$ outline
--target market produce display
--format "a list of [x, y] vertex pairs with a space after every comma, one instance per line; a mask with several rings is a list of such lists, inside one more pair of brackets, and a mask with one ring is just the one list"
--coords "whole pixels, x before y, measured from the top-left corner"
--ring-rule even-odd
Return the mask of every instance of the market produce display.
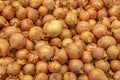
[[0, 0], [0, 80], [120, 80], [120, 0]]

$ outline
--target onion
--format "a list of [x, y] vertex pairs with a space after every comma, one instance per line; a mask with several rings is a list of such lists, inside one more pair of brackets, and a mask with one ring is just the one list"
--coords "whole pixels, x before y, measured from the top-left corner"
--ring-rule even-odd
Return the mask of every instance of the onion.
[[103, 8], [103, 4], [102, 0], [90, 0], [91, 5], [97, 10], [99, 10]]
[[39, 14], [36, 9], [34, 9], [30, 7], [28, 7], [27, 10], [27, 17], [33, 21], [34, 22], [39, 18]]
[[83, 64], [81, 60], [75, 59], [73, 59], [69, 61], [69, 63], [68, 67], [71, 72], [80, 73], [81, 73], [83, 66]]
[[97, 59], [98, 60], [103, 59], [104, 58], [104, 54], [106, 54], [105, 50], [104, 49], [100, 47], [95, 47], [97, 48], [93, 49], [92, 54], [93, 58]]
[[42, 20], [40, 19], [38, 19], [35, 23], [36, 26], [40, 26], [41, 28], [42, 24]]
[[27, 59], [28, 55], [28, 51], [25, 49], [21, 49], [17, 51], [16, 52], [16, 58], [19, 59]]
[[85, 21], [89, 20], [90, 17], [89, 12], [83, 9], [79, 11], [79, 19], [83, 21]]
[[100, 47], [105, 48], [103, 49], [107, 49], [109, 46], [116, 45], [117, 42], [116, 41], [112, 36], [104, 36], [98, 39], [100, 40], [97, 41], [97, 45]]
[[18, 0], [22, 5], [24, 7], [28, 7], [30, 2], [30, 0]]
[[41, 59], [44, 61], [48, 61], [49, 60], [53, 57], [54, 53], [53, 48], [51, 46], [47, 45], [42, 45], [39, 49], [35, 50], [37, 51], [37, 54], [40, 58]]
[[82, 62], [87, 63], [94, 61], [93, 60], [91, 53], [88, 51], [84, 51], [82, 54], [81, 58]]
[[103, 18], [103, 17], [107, 17], [107, 12], [106, 8], [102, 8], [102, 9], [98, 11], [98, 18], [99, 20]]
[[120, 27], [120, 21], [116, 19], [114, 21], [113, 19], [111, 26], [110, 24], [110, 28], [114, 30], [115, 29], [119, 29]]
[[119, 80], [120, 78], [120, 70], [119, 70], [117, 71], [116, 71], [113, 77], [114, 80]]
[[0, 27], [4, 27], [9, 25], [9, 24], [5, 17], [1, 16], [0, 17]]
[[58, 73], [53, 73], [49, 76], [49, 80], [63, 80], [62, 77], [62, 75]]
[[115, 72], [116, 71], [120, 70], [120, 61], [118, 60], [112, 60], [110, 63], [111, 70]]
[[105, 72], [109, 72], [108, 71], [110, 68], [110, 66], [108, 62], [104, 60], [100, 60], [95, 63], [95, 67], [100, 69]]
[[112, 6], [112, 7], [108, 9], [108, 12], [109, 16], [114, 16], [118, 18], [120, 17], [119, 13], [120, 15], [119, 9], [120, 11], [120, 6], [116, 5]]
[[53, 38], [50, 40], [50, 44], [53, 46], [61, 47], [61, 39], [59, 38]]
[[43, 4], [42, 2], [43, 6], [46, 6], [49, 10], [53, 10], [55, 6], [55, 1], [53, 0], [46, 0], [48, 1], [44, 0], [43, 0]]
[[44, 16], [42, 20], [42, 24], [44, 24], [52, 20], [55, 20], [55, 17], [53, 15], [49, 14], [48, 14]]
[[78, 80], [89, 80], [88, 76], [86, 75], [80, 75], [78, 78]]
[[56, 8], [55, 10], [54, 8], [53, 15], [54, 16], [58, 19], [64, 19], [66, 15], [63, 8]]
[[7, 6], [3, 9], [2, 14], [6, 19], [12, 19], [15, 15], [15, 11], [13, 7], [9, 5]]
[[92, 43], [94, 41], [94, 37], [93, 33], [92, 33], [89, 31], [83, 31], [80, 35], [80, 39], [81, 39], [86, 43]]
[[9, 44], [7, 40], [1, 38], [0, 41], [0, 57], [4, 57], [10, 53], [10, 48]]
[[84, 31], [89, 31], [90, 29], [90, 24], [86, 21], [81, 21], [79, 22], [78, 22], [75, 29], [76, 29], [76, 32], [80, 34]]
[[57, 20], [52, 20], [48, 22], [44, 25], [43, 30], [49, 37], [56, 37], [60, 35], [62, 31], [62, 24]]
[[30, 6], [33, 8], [37, 8], [42, 4], [43, 0], [30, 0]]
[[13, 26], [19, 26], [20, 24], [20, 20], [18, 18], [14, 18], [10, 20], [10, 25]]
[[65, 38], [62, 42], [62, 46], [65, 47], [66, 47], [70, 44], [74, 42], [73, 41], [71, 38]]
[[19, 74], [20, 73], [21, 65], [20, 66], [17, 62], [13, 62], [13, 63], [8, 64], [7, 69], [7, 74], [9, 75], [13, 75], [14, 76]]
[[24, 75], [19, 77], [21, 78], [19, 79], [24, 80], [34, 80], [33, 76], [29, 75]]
[[93, 26], [93, 30], [92, 31], [94, 35], [96, 38], [100, 38], [105, 35], [107, 35], [108, 29], [107, 31], [107, 27], [102, 24], [97, 24]]
[[118, 46], [110, 46], [110, 48], [109, 46], [107, 50], [107, 54], [109, 58], [110, 59], [117, 59], [120, 53], [119, 48], [116, 47]]
[[31, 28], [28, 33], [29, 39], [33, 41], [37, 41], [43, 38], [44, 37], [43, 33], [42, 28], [38, 26], [35, 26]]
[[65, 49], [65, 51], [66, 51], [69, 58], [74, 59], [79, 59], [81, 56], [81, 52], [79, 48], [76, 44], [72, 43], [68, 45]]
[[115, 39], [119, 42], [120, 42], [120, 34], [119, 36], [120, 32], [120, 29], [117, 29], [113, 31], [113, 35]]
[[0, 65], [0, 79], [5, 76], [6, 72], [6, 68], [2, 65]]
[[99, 69], [94, 69], [90, 71], [88, 75], [89, 79], [92, 80], [108, 80], [108, 79], [103, 71]]
[[35, 71], [35, 65], [31, 63], [27, 63], [23, 68], [23, 71], [25, 75], [34, 75]]
[[77, 23], [77, 11], [73, 10], [68, 13], [67, 14], [65, 19], [66, 23], [70, 26], [75, 26]]
[[0, 58], [0, 65], [6, 66], [14, 61], [14, 59], [10, 57], [3, 57], [5, 58]]
[[33, 50], [34, 46], [33, 42], [31, 40], [27, 39], [26, 38], [26, 43], [25, 48], [30, 51]]
[[87, 73], [91, 72], [91, 70], [95, 69], [95, 66], [91, 63], [87, 63], [85, 64], [84, 64], [83, 69], [85, 72], [85, 73], [89, 74]]
[[68, 38], [72, 38], [72, 32], [68, 29], [63, 29], [61, 34], [60, 37], [62, 39]]
[[40, 6], [38, 9], [38, 13], [42, 16], [44, 16], [48, 14], [48, 10], [46, 6]]
[[[88, 14], [89, 12], [89, 18], [92, 19], [96, 19], [97, 17], [97, 11], [95, 9], [90, 8], [88, 9], [87, 10]], [[87, 14], [87, 13], [86, 12], [86, 14]]]
[[65, 64], [66, 63], [68, 58], [67, 55], [67, 54], [64, 49], [59, 49], [58, 51], [57, 49], [54, 55], [53, 59], [57, 61], [61, 64]]
[[27, 19], [23, 19], [21, 22], [20, 26], [22, 30], [27, 30], [27, 31], [33, 27], [33, 23], [31, 19], [25, 18]]
[[41, 40], [37, 42], [36, 42], [35, 46], [35, 50], [39, 49], [42, 45], [46, 45], [49, 44], [45, 41]]
[[20, 8], [19, 6], [16, 12], [16, 16], [17, 18], [22, 20], [22, 19], [26, 18], [27, 12], [25, 8], [20, 6]]
[[104, 25], [108, 28], [109, 28], [111, 23], [110, 24], [110, 19], [107, 17], [103, 17], [100, 21], [100, 23]]
[[36, 68], [36, 73], [43, 72], [44, 73], [48, 73], [48, 63], [44, 61], [39, 61], [38, 63], [37, 61]]
[[0, 12], [2, 12], [6, 5], [5, 5], [4, 1], [0, 1]]
[[68, 66], [66, 65], [62, 65], [61, 70], [59, 72], [60, 74], [64, 74], [65, 73], [68, 71]]
[[102, 0], [105, 6], [105, 7], [109, 8], [112, 7], [115, 3], [115, 1], [113, 0]]
[[33, 80], [48, 80], [48, 75], [44, 73], [38, 73], [35, 77], [35, 79]]
[[54, 73], [58, 73], [61, 69], [61, 64], [59, 62], [55, 61], [51, 62], [49, 62], [48, 66], [49, 72]]
[[20, 49], [24, 47], [26, 43], [26, 39], [25, 38], [22, 34], [18, 33], [15, 33], [11, 35], [9, 39], [9, 43], [12, 48], [16, 49]]
[[92, 29], [92, 25], [93, 27], [96, 23], [96, 20], [92, 19], [88, 19], [90, 20], [88, 21], [91, 26], [91, 31]]
[[77, 76], [72, 72], [66, 72], [63, 76], [63, 80], [77, 80]]
[[4, 80], [19, 80], [19, 78], [15, 76], [9, 76]]

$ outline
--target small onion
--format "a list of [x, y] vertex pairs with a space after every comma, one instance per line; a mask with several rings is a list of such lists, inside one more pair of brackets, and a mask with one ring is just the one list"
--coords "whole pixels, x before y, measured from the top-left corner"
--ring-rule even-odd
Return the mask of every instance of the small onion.
[[78, 78], [78, 80], [89, 80], [88, 76], [86, 75], [80, 75]]
[[30, 0], [30, 6], [33, 8], [37, 8], [42, 4], [43, 0]]
[[1, 16], [0, 17], [0, 27], [4, 27], [9, 25], [9, 24], [5, 17]]
[[42, 20], [42, 24], [44, 24], [52, 20], [55, 20], [55, 17], [53, 15], [49, 14], [48, 14], [44, 16]]
[[27, 59], [28, 55], [28, 51], [25, 49], [21, 49], [17, 51], [16, 52], [16, 58], [19, 59]]
[[20, 49], [24, 47], [26, 43], [26, 39], [25, 38], [22, 34], [18, 33], [15, 33], [11, 35], [9, 39], [10, 46], [15, 49]]
[[44, 61], [48, 61], [49, 60], [53, 57], [54, 53], [53, 48], [51, 46], [47, 45], [43, 45], [35, 51], [37, 51], [37, 54], [40, 58], [41, 59]]
[[68, 66], [66, 65], [62, 65], [61, 69], [59, 73], [62, 74], [66, 73], [68, 70]]
[[79, 19], [83, 21], [85, 21], [89, 20], [90, 17], [89, 12], [83, 9], [81, 11], [80, 9], [79, 15]]
[[28, 7], [29, 5], [30, 0], [18, 0], [22, 5], [24, 7]]
[[120, 34], [119, 36], [120, 32], [120, 29], [117, 29], [113, 31], [113, 35], [115, 39], [119, 42], [120, 42]]
[[10, 20], [10, 25], [13, 26], [20, 26], [20, 20], [18, 18], [14, 18]]
[[34, 46], [33, 42], [31, 40], [27, 39], [26, 38], [26, 43], [25, 48], [30, 51], [33, 50]]
[[58, 73], [53, 73], [49, 76], [49, 80], [63, 80], [62, 77], [62, 75]]
[[89, 18], [92, 19], [96, 19], [97, 17], [97, 11], [94, 9], [89, 8], [88, 10], [87, 10], [89, 14]]
[[62, 40], [62, 45], [64, 48], [68, 46], [69, 44], [73, 43], [73, 40], [70, 38], [64, 38], [66, 39]]
[[0, 12], [2, 12], [5, 7], [6, 6], [4, 1], [0, 1]]
[[63, 80], [77, 80], [77, 76], [72, 72], [66, 72], [63, 76]]
[[110, 26], [110, 28], [114, 30], [115, 29], [119, 29], [120, 27], [120, 21], [116, 19], [114, 20], [113, 20]]
[[39, 61], [38, 63], [37, 61], [36, 68], [36, 73], [43, 72], [43, 73], [47, 73], [48, 71], [48, 63], [44, 61]]
[[47, 7], [43, 6], [40, 6], [38, 9], [38, 13], [42, 16], [44, 16], [48, 14], [48, 10]]
[[38, 73], [35, 77], [35, 79], [33, 80], [48, 80], [48, 75], [44, 73]]
[[80, 73], [81, 73], [83, 66], [83, 64], [81, 60], [75, 59], [73, 59], [69, 61], [69, 63], [68, 67], [71, 72]]
[[68, 38], [72, 38], [72, 32], [68, 29], [63, 29], [61, 34], [60, 37], [62, 39]]
[[43, 6], [46, 6], [49, 10], [53, 10], [55, 6], [55, 1], [53, 0], [46, 0], [48, 1], [44, 0], [43, 0], [43, 4], [42, 2]]
[[115, 80], [119, 80], [120, 78], [120, 70], [119, 70], [115, 72], [113, 76], [113, 79]]
[[97, 10], [99, 10], [103, 8], [103, 4], [102, 0], [90, 0], [91, 5]]
[[20, 76], [20, 80], [34, 80], [33, 76], [29, 75], [22, 75], [24, 76]]
[[116, 71], [120, 70], [120, 61], [118, 60], [112, 60], [110, 63], [111, 70], [115, 72]]
[[89, 74], [87, 73], [91, 72], [92, 69], [95, 69], [95, 66], [91, 63], [87, 63], [85, 64], [84, 64], [83, 69], [85, 72], [85, 73]]
[[44, 25], [43, 30], [49, 37], [56, 37], [60, 35], [62, 31], [62, 24], [57, 20], [52, 20], [48, 22]]
[[61, 39], [59, 38], [53, 38], [50, 40], [50, 44], [53, 46], [61, 47]]
[[48, 66], [49, 72], [54, 73], [56, 73], [60, 71], [61, 69], [61, 64], [59, 62], [55, 61], [51, 62], [49, 62]]
[[107, 10], [104, 8], [102, 8], [102, 9], [98, 11], [98, 18], [99, 20], [103, 18], [103, 17], [107, 17]]

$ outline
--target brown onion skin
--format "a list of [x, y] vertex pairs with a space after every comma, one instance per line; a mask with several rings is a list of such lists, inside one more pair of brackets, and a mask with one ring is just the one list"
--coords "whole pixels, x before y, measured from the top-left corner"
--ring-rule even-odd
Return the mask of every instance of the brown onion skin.
[[35, 80], [48, 80], [48, 75], [44, 73], [39, 73], [35, 76]]
[[119, 80], [120, 79], [119, 75], [120, 77], [120, 70], [119, 70], [115, 72], [113, 76], [113, 79], [115, 80]]
[[0, 61], [0, 65], [6, 66], [11, 63], [15, 61], [14, 60], [12, 57], [3, 57], [5, 58], [1, 58]]
[[43, 0], [30, 0], [30, 6], [33, 8], [37, 8], [42, 4]]
[[19, 78], [14, 76], [9, 76], [4, 80], [19, 80]]
[[[43, 1], [42, 5], [47, 7], [49, 10], [53, 10], [55, 7], [55, 1], [53, 0], [46, 0], [48, 1], [44, 0]], [[51, 5], [50, 6], [50, 4], [51, 4]]]
[[62, 8], [56, 8], [55, 10], [54, 8], [53, 15], [54, 16], [58, 19], [64, 19], [66, 15], [66, 13], [62, 11], [64, 11], [64, 9]]
[[88, 76], [86, 75], [80, 75], [78, 78], [78, 80], [89, 80]]
[[60, 38], [63, 39], [68, 38], [72, 38], [72, 32], [68, 29], [63, 29], [61, 35], [60, 33]]
[[28, 50], [24, 49], [19, 49], [21, 50], [16, 51], [16, 58], [19, 59], [27, 59], [28, 55]]
[[44, 37], [42, 28], [38, 26], [35, 26], [31, 28], [28, 33], [29, 39], [32, 41], [37, 41], [43, 38]]
[[48, 22], [48, 21], [55, 20], [55, 17], [53, 15], [49, 14], [48, 14], [44, 16], [42, 20], [42, 24], [44, 24]]
[[81, 73], [83, 66], [83, 62], [81, 60], [75, 59], [73, 59], [69, 61], [69, 63], [68, 67], [71, 72], [80, 73]]
[[29, 75], [23, 75], [19, 77], [21, 78], [19, 79], [24, 80], [34, 80], [33, 76]]
[[94, 9], [91, 8], [87, 9], [87, 10], [89, 14], [89, 18], [92, 19], [96, 19], [97, 17], [97, 11]]
[[28, 51], [32, 51], [34, 48], [34, 44], [31, 40], [27, 39], [26, 38], [26, 43], [25, 47]]
[[[110, 28], [113, 30], [115, 29], [119, 29], [120, 27], [120, 21], [116, 19], [115, 20], [114, 19], [109, 27]], [[115, 18], [116, 18], [116, 17], [115, 16]]]
[[50, 44], [53, 46], [61, 47], [61, 44], [62, 42], [60, 38], [53, 38], [50, 40]]
[[106, 54], [105, 50], [104, 49], [100, 47], [96, 47], [92, 52], [93, 59], [94, 58], [98, 60], [103, 59], [104, 58], [104, 54]]
[[[92, 80], [108, 80], [108, 79], [105, 74], [101, 69], [96, 68], [96, 69], [91, 70], [88, 75], [89, 79]], [[98, 77], [98, 75], [99, 75], [99, 76]]]
[[2, 65], [0, 65], [0, 76], [1, 74], [0, 79], [5, 76], [6, 72], [6, 68]]
[[119, 48], [116, 47], [118, 46], [111, 46], [109, 47], [108, 47], [107, 51], [106, 51], [109, 58], [110, 59], [117, 59], [120, 53]]
[[20, 49], [24, 47], [26, 43], [26, 39], [22, 34], [18, 33], [15, 33], [11, 35], [9, 39], [10, 46], [15, 49]]
[[6, 5], [5, 5], [4, 1], [0, 1], [0, 12], [2, 12]]
[[93, 34], [94, 33], [92, 33], [89, 31], [83, 31], [80, 35], [80, 39], [84, 41], [86, 43], [92, 43], [93, 42], [95, 38]]
[[12, 19], [15, 15], [15, 11], [13, 7], [9, 5], [7, 6], [3, 9], [2, 14], [6, 19]]
[[68, 66], [66, 65], [62, 65], [61, 70], [59, 71], [60, 75], [61, 73], [62, 75], [68, 71]]
[[90, 17], [89, 12], [83, 9], [79, 12], [79, 18], [81, 21], [85, 21], [89, 20]]
[[28, 7], [29, 5], [30, 0], [18, 0], [22, 5], [24, 7]]
[[66, 51], [63, 49], [65, 48], [57, 50], [56, 51], [54, 55], [53, 59], [57, 61], [61, 64], [65, 64], [66, 63], [68, 58], [67, 55]]
[[102, 24], [96, 24], [95, 26], [94, 24], [92, 31], [95, 37], [98, 38], [103, 37], [101, 36], [107, 35], [108, 29], [107, 31], [107, 27]]
[[41, 28], [42, 24], [42, 20], [40, 19], [39, 19], [35, 22], [36, 26], [40, 26]]
[[111, 23], [109, 18], [107, 17], [103, 17], [100, 21], [100, 23], [104, 25], [108, 28], [110, 27]]
[[20, 26], [20, 20], [18, 18], [14, 18], [10, 20], [10, 25], [13, 26]]
[[49, 76], [49, 80], [63, 80], [62, 77], [62, 75], [58, 73], [53, 73]]
[[105, 6], [105, 7], [110, 8], [115, 4], [114, 0], [102, 0]]
[[95, 68], [94, 64], [90, 63], [86, 63], [85, 65], [84, 63], [83, 69], [87, 75], [92, 69], [96, 69]]
[[66, 38], [62, 40], [62, 45], [64, 48], [68, 46], [68, 45], [73, 43], [73, 40], [70, 38]]
[[39, 61], [38, 63], [37, 61], [36, 68], [36, 73], [43, 72], [44, 73], [48, 73], [48, 63], [44, 61]]
[[73, 44], [69, 44], [65, 49], [65, 51], [66, 51], [69, 58], [72, 59], [79, 59], [81, 57], [81, 53], [79, 48], [76, 44], [72, 43]]
[[61, 64], [58, 62], [56, 61], [52, 61], [54, 62], [49, 62], [48, 66], [49, 72], [54, 73], [58, 73], [59, 72], [61, 68]]
[[63, 76], [63, 80], [77, 80], [77, 76], [72, 72], [66, 72]]
[[35, 65], [31, 63], [26, 64], [23, 68], [23, 71], [25, 75], [34, 75], [35, 71]]
[[76, 32], [80, 34], [84, 31], [89, 31], [90, 29], [90, 24], [86, 21], [81, 21], [79, 22], [78, 22], [75, 29], [76, 29]]
[[120, 42], [120, 34], [119, 36], [120, 32], [120, 29], [117, 29], [113, 31], [113, 35], [115, 39], [119, 42]]
[[112, 60], [110, 63], [111, 70], [114, 72], [120, 70], [120, 61], [118, 60]]
[[21, 22], [20, 26], [22, 30], [26, 30], [27, 31], [33, 27], [33, 21], [31, 19], [27, 18], [25, 20], [24, 18]]
[[38, 9], [38, 11], [39, 15], [44, 16], [48, 14], [48, 10], [47, 7], [43, 6], [40, 6]]
[[102, 8], [102, 9], [98, 11], [98, 18], [100, 21], [103, 17], [107, 17], [108, 13], [107, 15], [107, 11], [106, 8]]
[[100, 60], [95, 63], [95, 67], [100, 69], [104, 71], [105, 73], [109, 71], [107, 70], [110, 70], [110, 66], [108, 62], [104, 60]]
[[99, 10], [103, 8], [103, 4], [102, 0], [90, 0], [91, 5], [96, 9], [94, 10]]
[[48, 61], [53, 57], [54, 53], [53, 48], [51, 46], [47, 45], [43, 45], [38, 49], [36, 50], [37, 54], [40, 58], [40, 59], [44, 61]]
[[84, 51], [82, 54], [81, 58], [82, 62], [87, 63], [89, 63], [93, 61], [93, 58], [90, 52], [88, 51]]
[[9, 24], [7, 20], [4, 16], [0, 16], [0, 27], [10, 26], [9, 25]]
[[100, 38], [99, 39], [97, 42], [97, 44], [98, 46], [103, 48], [106, 49], [110, 46], [115, 45], [116, 45], [117, 42], [116, 41], [114, 38], [115, 37], [109, 36], [104, 36]]
[[4, 57], [10, 53], [10, 46], [7, 40], [1, 38], [0, 41], [0, 51], [1, 49], [0, 53], [0, 57]]
[[8, 64], [7, 69], [7, 74], [12, 75], [14, 76], [19, 74], [20, 73], [21, 65], [20, 66], [17, 62], [13, 62], [13, 63]]

